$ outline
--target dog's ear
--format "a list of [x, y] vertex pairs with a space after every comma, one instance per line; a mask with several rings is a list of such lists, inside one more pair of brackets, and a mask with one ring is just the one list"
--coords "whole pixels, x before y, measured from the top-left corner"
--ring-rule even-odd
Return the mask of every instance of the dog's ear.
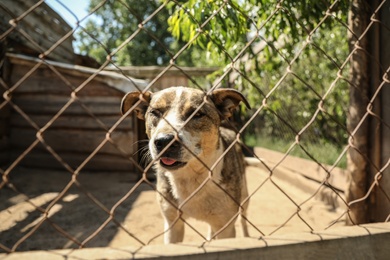
[[235, 90], [231, 89], [217, 89], [217, 90], [212, 91], [211, 98], [219, 111], [220, 111], [223, 118], [224, 119], [226, 119], [232, 116], [234, 109], [238, 106], [241, 101], [245, 104], [248, 109], [250, 109], [250, 107], [249, 103], [243, 95], [239, 92]]
[[151, 99], [152, 93], [148, 91], [148, 92], [143, 93], [137, 92], [130, 92], [125, 95], [122, 100], [121, 105], [121, 113], [124, 114], [136, 104], [136, 102], [140, 101], [139, 105], [136, 107], [134, 109], [138, 118], [144, 120], [146, 110], [149, 105], [149, 103]]

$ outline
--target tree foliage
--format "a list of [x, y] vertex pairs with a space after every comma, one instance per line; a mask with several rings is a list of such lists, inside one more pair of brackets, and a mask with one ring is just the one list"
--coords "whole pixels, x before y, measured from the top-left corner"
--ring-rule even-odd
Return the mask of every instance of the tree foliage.
[[[257, 134], [259, 129], [264, 134], [293, 140], [302, 128], [306, 126], [312, 117], [316, 117], [315, 122], [308, 128], [304, 137], [309, 141], [321, 138], [340, 144], [345, 142], [346, 109], [348, 105], [347, 83], [337, 76], [343, 73], [340, 68], [348, 53], [347, 30], [343, 23], [347, 20], [348, 1], [342, 1], [335, 4], [331, 1], [288, 0], [284, 1], [258, 0], [235, 0], [225, 1], [213, 0], [205, 1], [191, 0], [184, 1], [179, 5], [172, 6], [172, 15], [168, 21], [173, 36], [198, 46], [210, 53], [212, 60], [224, 59], [228, 69], [234, 67], [231, 74], [236, 75], [228, 79], [226, 84], [234, 85], [245, 93], [254, 107], [260, 107], [265, 101], [266, 106], [248, 130]], [[321, 112], [316, 115], [314, 114], [321, 102], [323, 106]], [[329, 91], [325, 100], [321, 98]], [[201, 36], [194, 38], [201, 31]]]
[[[348, 1], [342, 1], [337, 5], [332, 6], [330, 1], [293, 0], [283, 1], [261, 0], [231, 0], [227, 1], [217, 0], [202, 1], [198, 0], [191, 0], [187, 1], [180, 1], [180, 5], [171, 5], [172, 13], [168, 21], [173, 37], [196, 44], [214, 54], [224, 53], [229, 61], [241, 52], [242, 46], [251, 41], [267, 41], [268, 45], [265, 51], [268, 55], [276, 45], [283, 45], [285, 58], [289, 58], [288, 54], [293, 55], [295, 46], [312, 31], [325, 16], [327, 11], [339, 20], [345, 20], [348, 7]], [[323, 24], [330, 29], [338, 22], [334, 19], [327, 19]], [[193, 39], [199, 30], [204, 32], [201, 36]]]
[[[148, 17], [158, 9], [160, 5], [159, 1], [149, 1], [140, 3], [138, 0], [108, 0], [94, 13], [95, 19], [88, 20], [85, 26], [85, 30], [78, 35], [80, 51], [93, 57], [100, 62], [105, 61], [108, 54], [114, 51], [124, 42], [128, 39], [132, 39], [114, 56], [114, 61], [119, 65], [149, 65], [164, 64], [168, 63], [171, 58], [171, 54], [168, 50], [171, 45], [175, 40], [168, 30], [168, 26], [167, 22], [169, 15], [168, 10], [163, 9], [156, 15], [145, 23], [143, 23]], [[91, 0], [89, 6], [89, 11], [91, 11], [100, 4], [101, 0]], [[141, 30], [134, 38], [132, 38], [134, 33]]]

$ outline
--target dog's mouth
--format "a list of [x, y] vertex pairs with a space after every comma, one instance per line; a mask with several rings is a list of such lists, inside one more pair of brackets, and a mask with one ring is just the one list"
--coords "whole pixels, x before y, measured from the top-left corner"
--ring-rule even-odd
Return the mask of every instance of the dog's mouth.
[[171, 169], [176, 169], [180, 168], [186, 164], [185, 162], [181, 162], [171, 158], [166, 157], [162, 157], [160, 160], [160, 165], [164, 167], [164, 168]]

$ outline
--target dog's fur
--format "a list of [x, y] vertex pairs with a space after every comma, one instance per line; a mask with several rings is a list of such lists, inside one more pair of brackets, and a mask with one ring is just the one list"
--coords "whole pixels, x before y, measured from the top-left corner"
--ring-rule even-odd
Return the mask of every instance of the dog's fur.
[[[149, 148], [151, 156], [155, 163], [157, 178], [158, 199], [164, 219], [165, 232], [164, 237], [165, 243], [171, 243], [182, 242], [184, 235], [184, 219], [191, 217], [207, 222], [210, 226], [208, 239], [236, 237], [234, 223], [238, 214], [245, 215], [247, 204], [248, 193], [244, 174], [245, 170], [244, 158], [238, 143], [230, 147], [231, 143], [236, 139], [236, 133], [221, 126], [221, 121], [230, 117], [233, 111], [242, 100], [249, 109], [249, 104], [240, 92], [229, 89], [217, 89], [207, 96], [203, 91], [195, 89], [182, 87], [172, 87], [155, 93], [148, 92], [141, 94], [137, 92], [130, 92], [122, 99], [121, 110], [124, 115], [130, 109], [135, 111], [138, 117], [146, 121], [146, 132], [149, 138]], [[246, 221], [242, 218], [242, 224], [244, 236], [248, 236]]]

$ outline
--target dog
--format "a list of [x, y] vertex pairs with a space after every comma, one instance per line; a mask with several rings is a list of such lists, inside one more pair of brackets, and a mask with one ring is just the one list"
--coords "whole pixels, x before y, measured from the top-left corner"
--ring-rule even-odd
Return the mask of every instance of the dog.
[[146, 133], [149, 138], [149, 151], [155, 167], [157, 178], [157, 195], [164, 221], [164, 240], [165, 244], [182, 242], [184, 237], [184, 222], [189, 216], [209, 224], [208, 240], [235, 237], [236, 233], [234, 222], [240, 214], [243, 236], [248, 236], [248, 230], [245, 218], [248, 204], [248, 194], [245, 176], [245, 163], [243, 154], [235, 132], [221, 126], [222, 122], [230, 117], [241, 101], [250, 109], [249, 103], [241, 93], [232, 89], [217, 89], [208, 94], [201, 90], [185, 87], [171, 87], [154, 93], [129, 92], [122, 98], [121, 109], [122, 114], [126, 114], [130, 110], [136, 112], [138, 118], [145, 120]]

